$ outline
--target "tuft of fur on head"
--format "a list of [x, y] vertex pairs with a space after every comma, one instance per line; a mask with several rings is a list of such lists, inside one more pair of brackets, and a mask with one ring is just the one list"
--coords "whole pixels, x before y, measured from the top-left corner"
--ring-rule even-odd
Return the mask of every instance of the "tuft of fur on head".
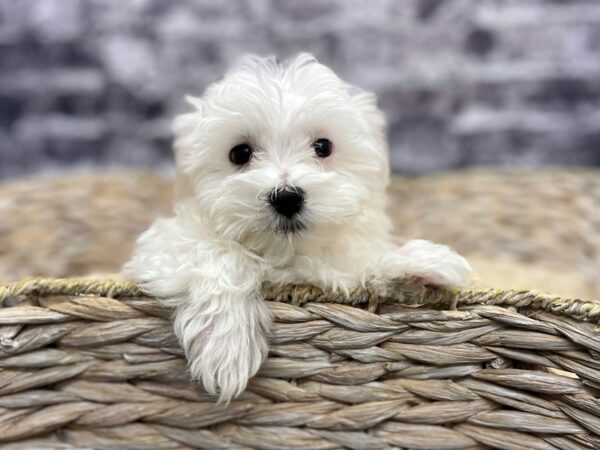
[[[383, 209], [389, 169], [384, 117], [377, 107], [375, 96], [351, 86], [339, 79], [335, 73], [308, 54], [303, 54], [280, 64], [274, 57], [246, 56], [218, 82], [209, 87], [202, 98], [187, 97], [195, 111], [177, 117], [174, 128], [177, 175], [177, 200], [192, 205], [204, 215], [219, 236], [241, 242], [253, 250], [262, 253], [274, 243], [293, 242], [301, 235], [326, 236], [327, 232], [355, 219], [374, 208]], [[297, 226], [290, 229], [299, 233], [273, 233], [289, 229], [281, 224], [282, 218], [273, 212], [266, 200], [272, 189], [283, 186], [300, 187], [306, 194], [305, 207], [295, 220]], [[251, 161], [243, 167], [233, 166], [228, 158], [229, 150], [240, 143], [248, 143], [255, 149]], [[332, 156], [317, 159], [312, 145], [317, 138], [328, 138], [334, 145]]]

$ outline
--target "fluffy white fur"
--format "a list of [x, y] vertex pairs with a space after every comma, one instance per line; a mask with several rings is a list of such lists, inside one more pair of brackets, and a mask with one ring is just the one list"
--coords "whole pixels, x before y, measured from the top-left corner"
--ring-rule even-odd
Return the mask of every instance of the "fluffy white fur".
[[[174, 329], [187, 355], [191, 376], [225, 402], [241, 393], [266, 356], [270, 316], [259, 290], [264, 281], [279, 283], [308, 283], [344, 291], [363, 282], [382, 283], [411, 280], [443, 286], [466, 286], [472, 273], [467, 262], [447, 247], [418, 239], [398, 248], [392, 242], [390, 221], [385, 212], [389, 167], [384, 118], [373, 96], [345, 83], [310, 55], [302, 54], [282, 64], [271, 58], [247, 57], [219, 82], [209, 87], [202, 98], [187, 98], [195, 110], [175, 120], [177, 176], [176, 217], [159, 220], [139, 238], [136, 252], [123, 273], [140, 284], [143, 290], [175, 306]], [[281, 219], [268, 203], [269, 192], [281, 186], [299, 186], [306, 192], [306, 202], [298, 218], [304, 228], [298, 233], [277, 232]], [[255, 150], [250, 162], [240, 168], [229, 161], [229, 149], [247, 141]], [[318, 158], [311, 144], [320, 137], [333, 141], [333, 153], [327, 158]]]

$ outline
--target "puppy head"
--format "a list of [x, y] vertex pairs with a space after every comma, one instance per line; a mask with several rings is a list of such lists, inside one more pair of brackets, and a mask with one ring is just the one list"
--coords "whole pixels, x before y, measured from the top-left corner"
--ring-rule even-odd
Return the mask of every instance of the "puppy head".
[[332, 71], [309, 55], [303, 54], [282, 64], [271, 58], [247, 57], [221, 80], [209, 87], [202, 98], [187, 97], [195, 111], [179, 116], [175, 121], [178, 198], [192, 201], [220, 235], [240, 241], [259, 237], [266, 241], [287, 238], [299, 239], [324, 230], [331, 232], [375, 208], [383, 208], [389, 169], [384, 117], [376, 105], [375, 97], [350, 86], [339, 79]]

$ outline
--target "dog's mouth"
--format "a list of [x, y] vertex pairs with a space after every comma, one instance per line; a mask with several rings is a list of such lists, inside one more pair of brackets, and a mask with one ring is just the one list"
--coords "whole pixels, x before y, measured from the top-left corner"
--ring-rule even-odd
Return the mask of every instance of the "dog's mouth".
[[295, 217], [290, 218], [284, 217], [279, 217], [276, 224], [275, 223], [274, 231], [279, 234], [296, 234], [301, 232], [306, 229], [306, 223], [299, 218]]

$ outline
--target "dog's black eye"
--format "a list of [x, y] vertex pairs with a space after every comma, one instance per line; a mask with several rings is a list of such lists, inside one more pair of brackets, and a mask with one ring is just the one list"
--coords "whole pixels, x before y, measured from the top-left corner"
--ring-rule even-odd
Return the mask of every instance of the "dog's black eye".
[[230, 161], [234, 164], [238, 165], [242, 165], [248, 163], [252, 156], [253, 151], [251, 146], [245, 143], [244, 144], [240, 144], [234, 147], [230, 150], [229, 157]]
[[316, 155], [322, 158], [327, 157], [331, 155], [332, 151], [333, 144], [328, 139], [324, 138], [318, 138], [313, 144], [315, 151]]

